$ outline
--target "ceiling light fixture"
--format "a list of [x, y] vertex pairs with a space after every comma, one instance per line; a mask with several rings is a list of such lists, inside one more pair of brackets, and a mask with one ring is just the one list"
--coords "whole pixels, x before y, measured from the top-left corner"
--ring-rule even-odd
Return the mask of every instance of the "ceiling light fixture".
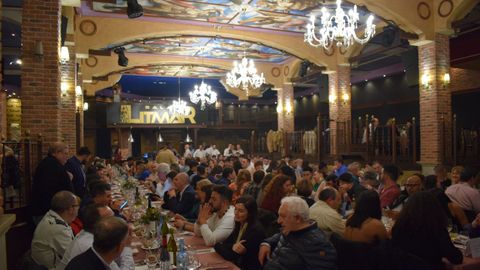
[[211, 90], [211, 86], [207, 84], [202, 80], [200, 86], [196, 85], [194, 86], [194, 90], [189, 92], [190, 100], [192, 103], [196, 104], [200, 103], [200, 109], [203, 110], [205, 109], [207, 105], [209, 105], [214, 104], [217, 100], [217, 94], [216, 92]]
[[160, 127], [158, 130], [158, 136], [157, 141], [159, 142], [163, 142], [163, 139], [160, 132]]
[[242, 89], [246, 92], [247, 98], [249, 95], [249, 88], [258, 88], [266, 82], [263, 73], [257, 74], [257, 70], [254, 63], [252, 59], [248, 60], [244, 52], [244, 56], [240, 63], [237, 61], [232, 62], [234, 66], [231, 71], [227, 73], [226, 78], [226, 82], [229, 86]]
[[[359, 38], [356, 33], [360, 16], [356, 5], [346, 13], [344, 11], [341, 7], [341, 0], [337, 0], [335, 5], [337, 5], [334, 16], [330, 14], [325, 7], [322, 8], [321, 13], [321, 26], [318, 30], [315, 24], [316, 20], [316, 15], [311, 15], [309, 24], [306, 25], [307, 30], [304, 36], [304, 41], [315, 47], [323, 47], [326, 49], [330, 49], [334, 44], [338, 47], [348, 48], [355, 41], [361, 44], [364, 44], [370, 40], [375, 34], [375, 24], [373, 24], [374, 17], [371, 15], [367, 18], [363, 38]], [[320, 36], [315, 35], [317, 31]]]
[[143, 16], [143, 7], [139, 4], [137, 0], [127, 0], [127, 12], [128, 18], [132, 19], [137, 18]]
[[128, 66], [129, 59], [125, 56], [125, 48], [123, 47], [119, 47], [114, 49], [114, 54], [115, 52], [118, 56], [118, 65], [121, 66], [125, 67]]
[[187, 133], [185, 141], [187, 143], [191, 143], [192, 141], [192, 140], [189, 135], [188, 126], [187, 127]]
[[127, 140], [129, 143], [133, 143], [134, 141], [134, 139], [132, 133], [132, 127], [130, 127], [130, 132], [129, 136]]
[[183, 115], [188, 115], [190, 112], [190, 107], [187, 106], [187, 102], [181, 99], [180, 90], [180, 77], [178, 77], [178, 100], [173, 100], [172, 104], [166, 109], [168, 109], [170, 113], [174, 114]]

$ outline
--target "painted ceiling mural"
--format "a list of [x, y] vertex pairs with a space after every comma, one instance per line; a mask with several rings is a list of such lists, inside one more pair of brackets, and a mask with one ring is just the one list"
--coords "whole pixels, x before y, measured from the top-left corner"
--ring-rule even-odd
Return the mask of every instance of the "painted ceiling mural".
[[199, 37], [174, 37], [170, 38], [164, 38], [135, 42], [124, 45], [120, 44], [108, 45], [108, 49], [122, 45], [130, 53], [148, 53], [181, 56], [192, 56], [213, 58], [238, 60], [242, 58], [245, 53], [249, 58], [262, 61], [279, 63], [287, 59], [289, 55], [273, 48], [249, 42], [221, 38]]
[[220, 78], [224, 76], [227, 71], [225, 70], [213, 67], [198, 66], [184, 65], [155, 65], [153, 66], [139, 67], [127, 70], [122, 72], [122, 74], [129, 74], [154, 76], [165, 77], [177, 77], [204, 78]]
[[[319, 14], [321, 7], [335, 8], [335, 0], [326, 0], [322, 1], [314, 0], [233, 0], [229, 1], [225, 0], [137, 0], [143, 6], [145, 15], [147, 16], [218, 23], [253, 27], [283, 31], [303, 32], [310, 14]], [[92, 0], [93, 11], [120, 13], [125, 14], [126, 6], [126, 0]], [[342, 4], [344, 7], [349, 6], [349, 4]]]

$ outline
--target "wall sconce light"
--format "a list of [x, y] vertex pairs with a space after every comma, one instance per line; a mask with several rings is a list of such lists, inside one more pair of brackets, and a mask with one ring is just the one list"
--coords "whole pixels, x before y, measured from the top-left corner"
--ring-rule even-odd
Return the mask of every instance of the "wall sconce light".
[[36, 41], [34, 44], [34, 55], [39, 57], [43, 57], [44, 55], [43, 45], [42, 41]]
[[348, 93], [344, 93], [342, 96], [342, 100], [344, 104], [348, 103], [348, 102], [350, 99], [350, 97]]
[[425, 73], [425, 74], [422, 75], [421, 80], [421, 84], [422, 84], [424, 88], [429, 89], [430, 85], [430, 80], [429, 75]]
[[81, 86], [78, 86], [78, 84], [75, 88], [75, 93], [77, 97], [79, 97], [83, 96], [83, 92]]
[[61, 64], [65, 64], [69, 62], [67, 61], [71, 61], [70, 60], [69, 50], [67, 46], [62, 46], [60, 50], [60, 62]]
[[334, 94], [330, 94], [328, 98], [330, 103], [332, 103], [332, 104], [336, 102], [337, 98], [338, 97]]
[[450, 84], [450, 75], [449, 73], [445, 73], [443, 77], [443, 84], [444, 88], [448, 85]]
[[89, 103], [88, 102], [84, 102], [83, 105], [83, 111], [87, 111], [89, 108]]
[[290, 103], [291, 102], [287, 102], [285, 108], [286, 113], [289, 114], [292, 112], [292, 107]]
[[62, 97], [63, 96], [66, 96], [67, 95], [68, 87], [68, 83], [66, 82], [61, 82], [60, 88], [61, 92]]
[[281, 102], [280, 104], [279, 102], [276, 108], [276, 112], [279, 113], [281, 113], [283, 109], [282, 106]]

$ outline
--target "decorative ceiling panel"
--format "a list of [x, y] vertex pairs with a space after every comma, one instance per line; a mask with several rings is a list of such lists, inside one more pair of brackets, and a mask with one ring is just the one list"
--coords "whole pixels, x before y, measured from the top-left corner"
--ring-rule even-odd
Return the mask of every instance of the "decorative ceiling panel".
[[200, 37], [173, 37], [171, 38], [163, 38], [152, 40], [141, 41], [130, 43], [125, 45], [117, 44], [109, 46], [108, 49], [119, 46], [123, 46], [130, 53], [149, 53], [166, 55], [185, 56], [192, 56], [220, 59], [238, 60], [242, 58], [245, 52], [249, 59], [253, 59], [261, 61], [278, 63], [287, 59], [289, 55], [273, 48], [254, 43], [236, 40], [220, 38]]
[[[217, 23], [246, 26], [267, 29], [282, 31], [286, 31], [303, 32], [310, 14], [319, 14], [321, 7], [325, 6], [330, 9], [335, 7], [335, 0], [326, 0], [322, 1], [314, 0], [234, 0], [230, 1], [224, 0], [137, 0], [143, 7], [146, 16]], [[126, 0], [92, 0], [93, 11], [126, 14]], [[347, 3], [341, 5], [349, 8], [352, 5]]]
[[220, 78], [224, 76], [226, 72], [225, 70], [213, 67], [198, 66], [186, 65], [158, 65], [154, 66], [138, 67], [121, 72], [124, 74], [145, 75], [151, 76], [168, 77], [178, 77], [201, 78]]

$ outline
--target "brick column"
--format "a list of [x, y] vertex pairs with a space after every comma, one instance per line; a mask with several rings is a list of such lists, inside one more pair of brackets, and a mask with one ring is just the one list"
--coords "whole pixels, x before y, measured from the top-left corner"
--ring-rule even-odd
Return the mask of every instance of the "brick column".
[[[435, 40], [425, 45], [419, 46], [418, 50], [419, 70], [419, 81], [420, 123], [420, 163], [424, 166], [424, 171], [428, 172], [432, 166], [449, 161], [451, 157], [452, 114], [450, 86], [444, 84], [443, 80], [444, 74], [449, 72], [450, 68], [449, 43], [449, 37], [445, 35], [435, 34]], [[423, 83], [424, 79], [428, 79], [428, 86]]]
[[[1, 85], [0, 94], [0, 140], [2, 140], [2, 138], [6, 138], [7, 131], [6, 110], [6, 93], [3, 88], [3, 79], [2, 75], [3, 73], [2, 71], [3, 65], [0, 65], [0, 81]], [[0, 19], [2, 18], [2, 0], [0, 0]], [[0, 57], [2, 54], [2, 41], [0, 38]], [[0, 20], [0, 35], [1, 37], [2, 31], [2, 20]]]
[[[349, 134], [351, 118], [351, 106], [350, 99], [351, 95], [350, 76], [350, 66], [337, 66], [337, 69], [328, 73], [329, 83], [329, 108], [330, 128], [330, 151], [331, 155], [338, 155], [347, 150], [347, 144], [349, 144]], [[346, 95], [348, 95], [348, 99], [345, 99]]]
[[294, 106], [293, 108], [294, 97], [293, 84], [289, 83], [284, 84], [282, 89], [278, 90], [277, 95], [277, 112], [278, 130], [282, 129], [283, 131], [288, 132], [294, 132]]
[[[48, 144], [62, 139], [61, 125], [60, 123], [64, 118], [60, 113], [62, 106], [62, 101], [60, 91], [60, 68], [59, 57], [60, 33], [61, 1], [55, 0], [24, 0], [22, 15], [22, 41], [23, 45], [22, 50], [22, 115], [23, 133], [28, 129], [33, 137], [41, 133], [47, 146]], [[38, 55], [40, 46], [41, 43], [43, 50], [43, 55]], [[49, 147], [43, 147], [45, 151]]]
[[66, 92], [61, 93], [61, 103], [60, 115], [61, 123], [60, 121], [61, 140], [65, 142], [68, 146], [72, 155], [77, 150], [76, 141], [76, 116], [77, 106], [75, 89], [76, 83], [76, 66], [74, 46], [66, 46], [69, 50], [70, 59], [68, 62], [60, 64], [60, 74], [61, 84], [64, 84], [67, 88]]

